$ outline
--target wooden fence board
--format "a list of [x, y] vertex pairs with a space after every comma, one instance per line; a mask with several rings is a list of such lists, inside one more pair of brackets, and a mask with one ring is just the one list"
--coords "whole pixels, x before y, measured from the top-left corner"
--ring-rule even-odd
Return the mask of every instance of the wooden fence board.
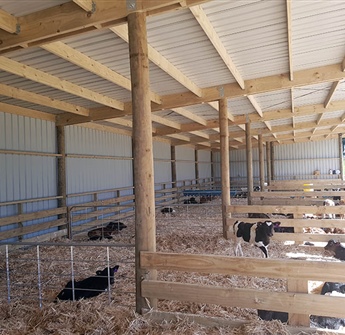
[[180, 283], [151, 280], [145, 280], [141, 282], [142, 295], [147, 298], [162, 299], [221, 305], [222, 306], [270, 310], [300, 314], [310, 314], [324, 316], [344, 318], [345, 314], [344, 306], [345, 298], [320, 295], [298, 293], [278, 292], [260, 290], [236, 288], [228, 288], [205, 286], [193, 284]]

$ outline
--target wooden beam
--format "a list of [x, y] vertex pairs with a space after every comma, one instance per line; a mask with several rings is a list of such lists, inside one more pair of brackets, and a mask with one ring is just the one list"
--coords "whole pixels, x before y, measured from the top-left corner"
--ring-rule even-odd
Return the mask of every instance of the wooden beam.
[[156, 122], [175, 129], [181, 129], [181, 124], [178, 123], [170, 120], [169, 119], [158, 116], [153, 113], [151, 115], [152, 122]]
[[96, 4], [91, 0], [74, 0], [72, 1], [84, 10], [91, 13], [95, 12], [96, 8]]
[[[197, 96], [201, 97], [203, 93], [201, 88], [200, 88], [194, 83], [171, 63], [156, 50], [152, 46], [148, 45], [148, 52], [149, 60], [164, 71], [181, 84], [187, 88]], [[125, 41], [128, 42], [128, 32], [127, 25], [126, 24], [111, 28], [111, 30]]]
[[[45, 44], [41, 46], [45, 50], [54, 54], [92, 73], [96, 74], [96, 75], [130, 91], [131, 89], [131, 84], [130, 79], [127, 78], [110, 69], [106, 66], [96, 61], [77, 50], [71, 47], [64, 43], [60, 42], [52, 42], [54, 43]], [[160, 96], [152, 92], [151, 91], [150, 96], [152, 101], [158, 104], [162, 103], [161, 102]]]
[[260, 117], [263, 117], [263, 113], [262, 110], [257, 101], [253, 95], [248, 95], [247, 97]]
[[54, 88], [95, 102], [114, 108], [122, 110], [124, 109], [124, 104], [121, 102], [103, 95], [99, 93], [93, 91], [57, 77], [32, 67], [18, 62], [0, 55], [0, 69], [2, 70], [16, 75]]
[[0, 89], [1, 95], [7, 96], [16, 99], [18, 99], [36, 104], [60, 110], [66, 112], [79, 115], [88, 116], [89, 114], [89, 109], [66, 102], [31, 92], [21, 89], [0, 83]]
[[294, 72], [294, 80], [290, 82], [289, 74], [274, 75], [245, 81], [245, 89], [239, 88], [237, 84], [232, 83], [220, 86], [222, 89], [218, 86], [203, 88], [203, 97], [197, 97], [189, 92], [178, 94], [174, 94], [162, 97], [162, 105], [157, 108], [153, 108], [153, 110], [165, 109], [169, 109], [191, 105], [199, 104], [199, 103], [218, 100], [222, 98], [235, 98], [263, 93], [267, 93], [297, 87], [339, 80], [345, 79], [345, 73], [340, 69], [339, 64], [335, 64], [326, 66], [304, 70]]
[[328, 108], [329, 105], [338, 87], [340, 83], [340, 81], [335, 81], [337, 82], [333, 82], [328, 94], [325, 100], [324, 105], [325, 108]]
[[202, 8], [198, 5], [199, 6], [194, 6], [189, 8], [192, 13], [200, 25], [218, 53], [241, 88], [244, 89], [245, 85], [244, 81], [238, 70], [232, 60], [223, 44], [215, 30]]
[[56, 116], [52, 114], [47, 113], [38, 111], [31, 109], [17, 106], [4, 103], [0, 102], [0, 110], [3, 112], [12, 114], [25, 116], [33, 118], [55, 122], [56, 118]]
[[195, 122], [205, 126], [207, 123], [208, 122], [204, 119], [187, 110], [183, 108], [176, 108], [171, 110]]
[[287, 23], [287, 29], [288, 45], [289, 63], [289, 67], [290, 79], [292, 82], [294, 78], [293, 73], [293, 63], [292, 56], [293, 58], [292, 45], [292, 21], [291, 4], [291, 0], [286, 0]]
[[[21, 27], [21, 33], [17, 35], [12, 35], [7, 32], [0, 32], [0, 42], [1, 40], [0, 51], [5, 52], [15, 50], [23, 45], [29, 47], [46, 43], [48, 40], [52, 41], [57, 39], [61, 40], [63, 37], [70, 36], [94, 29], [96, 25], [103, 26], [114, 25], [125, 22], [128, 14], [136, 10], [149, 14], [162, 13], [169, 11], [183, 8], [180, 4], [180, 0], [162, 0], [158, 1], [144, 0], [137, 3], [134, 9], [127, 5], [127, 1], [97, 1], [97, 9], [92, 15], [88, 15], [71, 1], [63, 4], [16, 18]], [[188, 0], [188, 7], [206, 2], [209, 0]]]
[[20, 31], [20, 27], [18, 23], [17, 18], [12, 15], [1, 9], [0, 10], [0, 29], [2, 29], [9, 33], [13, 33], [12, 34], [21, 32]]

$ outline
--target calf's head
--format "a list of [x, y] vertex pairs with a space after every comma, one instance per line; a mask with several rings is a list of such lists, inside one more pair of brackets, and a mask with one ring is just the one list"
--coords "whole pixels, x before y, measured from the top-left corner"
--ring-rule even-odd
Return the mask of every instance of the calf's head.
[[338, 241], [337, 243], [335, 240], [331, 239], [331, 241], [330, 239], [325, 247], [324, 247], [326, 251], [330, 251], [335, 252], [335, 250], [341, 246], [340, 242]]

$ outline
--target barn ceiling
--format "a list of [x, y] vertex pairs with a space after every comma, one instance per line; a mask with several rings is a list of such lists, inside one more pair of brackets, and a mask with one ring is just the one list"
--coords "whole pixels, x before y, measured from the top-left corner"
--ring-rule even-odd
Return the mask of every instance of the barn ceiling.
[[148, 56], [150, 61], [150, 81], [153, 135], [157, 139], [176, 145], [190, 145], [197, 149], [218, 150], [220, 145], [219, 132], [218, 99], [228, 98], [228, 119], [231, 147], [243, 148], [245, 141], [245, 123], [250, 121], [254, 140], [261, 134], [264, 141], [280, 144], [327, 139], [345, 131], [345, 0], [215, 0], [211, 1], [193, 0], [113, 0], [29, 0], [0, 0], [0, 111], [53, 121], [58, 125], [81, 125], [107, 131], [131, 135], [131, 91], [127, 25], [126, 16], [137, 9], [147, 13]]

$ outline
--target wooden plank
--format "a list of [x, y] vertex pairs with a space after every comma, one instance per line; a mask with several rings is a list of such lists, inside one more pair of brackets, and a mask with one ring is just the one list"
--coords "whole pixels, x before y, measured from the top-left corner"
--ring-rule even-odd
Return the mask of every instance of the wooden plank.
[[323, 200], [319, 200], [301, 199], [288, 199], [279, 198], [275, 199], [262, 199], [264, 200], [256, 199], [252, 200], [252, 205], [274, 205], [285, 206], [283, 205], [296, 206], [300, 205], [307, 206], [314, 206], [323, 205]]
[[22, 222], [53, 216], [66, 213], [67, 212], [67, 208], [65, 207], [61, 207], [63, 208], [59, 208], [41, 211], [25, 214], [24, 214], [2, 218], [0, 220], [0, 226], [5, 226], [10, 224], [17, 223], [18, 221]]
[[140, 263], [142, 268], [151, 269], [189, 272], [210, 273], [215, 273], [227, 275], [233, 275], [252, 276], [266, 278], [290, 278], [302, 280], [328, 281], [341, 282], [344, 280], [343, 274], [345, 269], [345, 262], [339, 262], [304, 261], [296, 260], [268, 259], [245, 257], [228, 257], [228, 256], [184, 254], [140, 252]]
[[[82, 220], [94, 218], [99, 216], [112, 213], [122, 211], [120, 210], [125, 210], [130, 208], [129, 206], [118, 206], [114, 207], [96, 210], [92, 212], [79, 214], [76, 215], [72, 215], [72, 220], [73, 222], [77, 222]], [[108, 217], [105, 217], [107, 218], [103, 221], [109, 221], [110, 223], [111, 219]], [[134, 205], [130, 207], [132, 208], [136, 205], [132, 204]]]
[[1, 9], [0, 10], [0, 29], [2, 29], [10, 33], [15, 33], [17, 32], [17, 28], [19, 28], [17, 20], [17, 18], [12, 15]]
[[3, 240], [20, 236], [27, 234], [32, 233], [38, 232], [47, 229], [55, 227], [61, 227], [66, 225], [66, 220], [67, 219], [64, 218], [60, 219], [43, 223], [40, 223], [28, 226], [23, 226], [13, 229], [6, 231], [0, 232], [0, 240]]
[[[291, 293], [293, 292], [296, 293], [308, 293], [308, 281], [306, 280], [299, 280], [289, 279], [287, 282], [287, 291]], [[310, 320], [309, 315], [305, 314], [297, 314], [293, 312], [294, 313], [289, 313], [289, 318], [288, 322], [290, 325], [299, 326], [309, 326], [310, 324]]]
[[308, 314], [343, 318], [345, 314], [343, 306], [345, 298], [322, 295], [305, 294], [299, 293], [277, 292], [250, 289], [213, 287], [201, 285], [147, 280], [141, 281], [141, 289], [144, 297], [171, 300], [184, 301], [207, 304], [213, 304], [230, 307], [234, 307], [260, 309], [302, 314]]
[[344, 206], [282, 206], [254, 205], [248, 206], [250, 205], [238, 205], [236, 206], [230, 205], [228, 209], [231, 213], [278, 213], [282, 213], [287, 214], [291, 213], [300, 214], [309, 213], [317, 215], [330, 214], [344, 214]]
[[[154, 321], [158, 323], [165, 322], [174, 322], [181, 323], [181, 320], [186, 320], [191, 323], [199, 324], [206, 327], [214, 328], [225, 327], [233, 329], [238, 328], [250, 322], [245, 320], [232, 320], [227, 318], [217, 317], [213, 317], [202, 315], [191, 314], [176, 312], [166, 312], [150, 310], [149, 312], [144, 311], [144, 317]], [[290, 335], [295, 335], [308, 334], [315, 335], [315, 328], [305, 327], [295, 327], [287, 326]], [[338, 334], [338, 331], [327, 330], [327, 334]], [[320, 330], [318, 330], [318, 333], [322, 334]]]
[[92, 0], [73, 0], [73, 2], [77, 4], [79, 6], [84, 10], [87, 12], [94, 12], [95, 10], [96, 9], [92, 6], [95, 5]]
[[27, 65], [25, 66], [19, 62], [13, 60], [0, 55], [0, 69], [2, 70], [31, 80], [68, 93], [111, 107], [116, 108], [114, 109], [124, 110], [124, 103], [91, 90], [80, 86], [66, 80], [61, 80], [61, 78], [55, 76], [32, 67]]
[[252, 196], [255, 198], [257, 197], [262, 198], [260, 197], [269, 198], [277, 198], [281, 197], [288, 198], [298, 198], [305, 197], [303, 198], [318, 197], [316, 198], [325, 197], [330, 197], [337, 196], [344, 197], [345, 199], [345, 191], [324, 191], [306, 192], [302, 190], [298, 191], [288, 191], [260, 192], [253, 192]]

